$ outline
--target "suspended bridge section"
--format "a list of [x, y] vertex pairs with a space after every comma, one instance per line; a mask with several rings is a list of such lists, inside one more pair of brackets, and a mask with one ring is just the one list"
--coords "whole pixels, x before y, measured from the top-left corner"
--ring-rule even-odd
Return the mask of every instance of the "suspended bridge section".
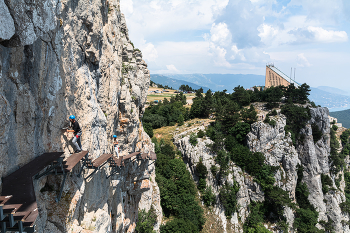
[[39, 214], [34, 188], [33, 179], [38, 179], [47, 175], [63, 175], [62, 181], [58, 195], [56, 198], [56, 202], [60, 201], [64, 185], [68, 174], [72, 172], [73, 168], [80, 164], [79, 172], [77, 176], [80, 177], [84, 169], [93, 169], [92, 173], [84, 179], [86, 179], [92, 176], [101, 168], [108, 163], [111, 168], [110, 174], [105, 178], [109, 178], [120, 171], [126, 164], [138, 160], [153, 160], [149, 165], [153, 164], [157, 158], [154, 152], [145, 153], [135, 152], [125, 156], [116, 157], [111, 154], [104, 154], [93, 160], [89, 156], [89, 151], [81, 151], [81, 152], [73, 154], [65, 160], [64, 152], [57, 152], [45, 153], [37, 157], [22, 167], [7, 176], [2, 178], [2, 192], [0, 198], [0, 219], [1, 233], [12, 232], [20, 232], [35, 233], [35, 221]]

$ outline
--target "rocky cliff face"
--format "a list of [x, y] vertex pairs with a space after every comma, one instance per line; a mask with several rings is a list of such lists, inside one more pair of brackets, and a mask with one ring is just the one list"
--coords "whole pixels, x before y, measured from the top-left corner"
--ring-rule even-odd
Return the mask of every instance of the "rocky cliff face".
[[[348, 216], [342, 213], [339, 204], [345, 201], [344, 184], [343, 177], [339, 189], [335, 186], [333, 177], [333, 190], [324, 194], [322, 191], [321, 174], [330, 175], [330, 167], [328, 159], [330, 155], [330, 125], [328, 117], [329, 114], [327, 108], [313, 108], [311, 111], [311, 119], [302, 131], [305, 136], [304, 142], [295, 149], [290, 134], [285, 132], [284, 128], [286, 124], [286, 117], [281, 113], [271, 118], [276, 121], [276, 125], [272, 126], [261, 121], [252, 124], [251, 131], [247, 136], [247, 144], [251, 151], [264, 153], [266, 163], [270, 165], [279, 167], [275, 175], [275, 185], [288, 192], [292, 202], [296, 201], [295, 192], [298, 177], [297, 170], [298, 165], [303, 166], [303, 178], [302, 182], [305, 182], [310, 192], [308, 199], [319, 213], [318, 221], [332, 222], [335, 232], [350, 232], [349, 227], [345, 222], [349, 221]], [[249, 214], [249, 204], [253, 201], [264, 201], [264, 194], [260, 187], [257, 183], [253, 182], [253, 178], [244, 172], [231, 161], [230, 168], [231, 173], [225, 178], [231, 185], [236, 181], [239, 185], [239, 190], [237, 194], [238, 211], [234, 213], [230, 220], [226, 219], [223, 208], [219, 201], [218, 195], [221, 187], [214, 176], [209, 172], [207, 179], [208, 185], [212, 186], [217, 200], [216, 204], [213, 209], [213, 214], [222, 226], [225, 232], [243, 232], [242, 228], [246, 218]], [[182, 153], [189, 170], [197, 182], [198, 180], [195, 170], [196, 164], [202, 159], [204, 164], [210, 172], [210, 166], [215, 165], [215, 159], [216, 155], [211, 153], [207, 145], [213, 142], [209, 139], [198, 139], [198, 145], [192, 146], [189, 142], [189, 132], [184, 132], [174, 136], [175, 144]], [[293, 225], [295, 217], [292, 208], [285, 207], [284, 212], [289, 228], [289, 232], [295, 232]], [[313, 139], [311, 124], [315, 122], [323, 134], [322, 138], [315, 143]], [[273, 224], [269, 226], [270, 231], [277, 232], [273, 228]], [[205, 128], [191, 129], [194, 131]], [[317, 224], [318, 228], [322, 229], [321, 225]]]
[[[71, 136], [60, 129], [68, 124], [68, 116], [74, 114], [83, 130], [82, 145], [84, 150], [89, 150], [93, 159], [104, 153], [112, 153], [112, 135], [117, 134], [123, 155], [136, 151], [148, 152], [153, 150], [153, 145], [147, 135], [143, 130], [140, 118], [143, 114], [150, 78], [149, 72], [139, 50], [135, 50], [129, 38], [124, 16], [120, 11], [119, 0], [99, 1], [72, 0], [66, 1], [26, 1], [0, 0], [0, 128], [0, 176], [6, 176], [43, 152], [64, 151], [67, 158], [73, 151], [70, 142]], [[75, 173], [69, 177], [66, 183], [62, 200], [58, 205], [54, 203], [55, 192], [39, 191], [46, 185], [57, 189], [62, 177], [52, 176], [38, 180], [35, 184], [40, 214], [36, 225], [39, 232], [121, 232], [134, 230], [139, 207], [147, 210], [154, 206], [158, 216], [157, 230], [162, 216], [158, 189], [155, 179], [154, 165], [148, 166], [149, 162], [135, 162], [129, 164], [118, 174], [109, 179], [104, 178], [111, 171], [107, 165], [88, 180], [77, 178]], [[85, 177], [89, 174], [86, 170]]]

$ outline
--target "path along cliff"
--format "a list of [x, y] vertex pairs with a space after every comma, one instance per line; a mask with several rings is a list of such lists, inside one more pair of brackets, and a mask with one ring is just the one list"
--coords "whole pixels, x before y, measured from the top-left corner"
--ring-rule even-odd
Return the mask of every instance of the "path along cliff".
[[[331, 125], [329, 119], [329, 113], [327, 108], [318, 107], [310, 109], [311, 118], [301, 131], [305, 139], [295, 147], [291, 138], [291, 134], [285, 131], [287, 119], [278, 109], [276, 116], [271, 117], [277, 124], [271, 125], [260, 120], [252, 124], [250, 132], [246, 135], [246, 144], [252, 152], [261, 152], [264, 156], [264, 163], [278, 168], [274, 175], [275, 181], [274, 185], [287, 191], [292, 203], [296, 203], [297, 186], [304, 183], [309, 191], [308, 200], [318, 213], [318, 217], [315, 221], [317, 228], [328, 231], [341, 232], [350, 232], [349, 225], [349, 215], [341, 209], [341, 204], [346, 202], [344, 175], [342, 171], [335, 175], [331, 171], [332, 167], [330, 137]], [[262, 187], [248, 174], [240, 167], [230, 161], [228, 175], [220, 177], [210, 172], [215, 167], [220, 170], [216, 161], [218, 155], [211, 152], [209, 145], [213, 143], [209, 138], [198, 138], [198, 144], [194, 147], [190, 142], [190, 134], [200, 130], [205, 131], [205, 125], [188, 130], [174, 133], [174, 143], [181, 152], [189, 170], [196, 182], [200, 180], [196, 169], [197, 164], [202, 162], [207, 169], [206, 183], [212, 188], [216, 198], [214, 206], [207, 210], [207, 215], [214, 219], [203, 228], [209, 232], [243, 232], [244, 224], [251, 213], [251, 202], [264, 202], [265, 196]], [[237, 208], [228, 219], [225, 215], [225, 209], [220, 200], [220, 191], [226, 181], [232, 186], [236, 183], [240, 189], [236, 192]], [[285, 205], [283, 212], [289, 232], [296, 232], [295, 223], [296, 217], [296, 210]], [[265, 227], [273, 232], [280, 232], [281, 228], [274, 223], [265, 222]], [[319, 140], [314, 141], [312, 125], [316, 125], [323, 135]], [[321, 177], [331, 177], [331, 181], [327, 184], [328, 190], [324, 192], [326, 185]], [[216, 230], [211, 230], [216, 228], [219, 223], [222, 229]], [[260, 106], [254, 106], [259, 110], [264, 108]]]
[[[0, 0], [0, 138], [0, 176], [5, 177], [44, 152], [63, 151], [67, 158], [73, 151], [70, 142], [71, 136], [60, 129], [68, 125], [68, 115], [75, 115], [82, 129], [82, 146], [93, 159], [105, 153], [113, 153], [112, 135], [117, 134], [123, 155], [136, 151], [147, 152], [155, 150], [149, 137], [143, 130], [140, 118], [143, 114], [150, 80], [150, 75], [140, 50], [135, 49], [129, 38], [125, 19], [120, 10], [119, 0], [99, 1], [74, 0], [62, 1], [28, 1]], [[154, 166], [146, 162], [136, 161], [129, 164], [118, 174], [106, 179], [110, 171], [107, 165], [87, 180], [76, 176], [77, 171], [66, 180], [62, 199], [58, 204], [54, 201], [62, 176], [44, 177], [34, 182], [40, 215], [36, 222], [36, 232], [134, 232], [139, 208], [149, 210], [153, 205], [158, 217], [155, 229], [159, 229], [162, 213], [160, 205], [159, 190], [155, 180]], [[88, 176], [88, 171], [84, 171], [84, 176]]]

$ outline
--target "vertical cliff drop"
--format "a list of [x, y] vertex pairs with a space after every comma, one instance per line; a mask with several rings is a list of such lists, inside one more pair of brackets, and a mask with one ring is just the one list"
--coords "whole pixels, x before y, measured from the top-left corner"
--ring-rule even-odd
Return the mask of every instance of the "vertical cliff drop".
[[[36, 2], [0, 0], [0, 9], [4, 9], [6, 19], [0, 26], [0, 154], [0, 175], [4, 177], [43, 153], [53, 151], [64, 151], [67, 158], [73, 150], [69, 142], [71, 136], [60, 129], [67, 125], [67, 117], [74, 113], [83, 130], [82, 141], [83, 149], [90, 151], [90, 156], [94, 159], [105, 153], [112, 153], [112, 135], [117, 133], [123, 155], [136, 151], [148, 152], [153, 150], [153, 145], [148, 136], [143, 130], [140, 119], [143, 114], [150, 78], [146, 63], [142, 59], [142, 53], [134, 48], [128, 37], [128, 31], [124, 17], [120, 10], [119, 0], [99, 1], [44, 1]], [[87, 180], [76, 177], [77, 169], [68, 177], [63, 193], [62, 200], [58, 203], [54, 201], [62, 176], [51, 176], [42, 178], [34, 182], [40, 215], [36, 222], [38, 232], [134, 232], [139, 208], [149, 210], [152, 206], [156, 211], [158, 218], [155, 228], [159, 229], [162, 214], [158, 187], [155, 181], [154, 165], [149, 165], [148, 161], [137, 161], [126, 164], [121, 172], [107, 179], [110, 169], [107, 165]], [[84, 170], [84, 176], [88, 176], [88, 171]]]

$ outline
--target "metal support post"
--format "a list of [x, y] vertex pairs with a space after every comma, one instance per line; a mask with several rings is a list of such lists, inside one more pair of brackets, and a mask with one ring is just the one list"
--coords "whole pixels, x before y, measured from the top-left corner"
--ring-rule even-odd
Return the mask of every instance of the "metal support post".
[[59, 201], [60, 201], [64, 186], [66, 178], [68, 173], [65, 173], [63, 178], [63, 182], [62, 180], [60, 191], [58, 197], [56, 199], [57, 204]]
[[87, 177], [84, 179], [87, 179], [97, 172], [98, 168], [95, 168], [93, 172]]
[[155, 159], [155, 161], [147, 165], [149, 166], [155, 163], [156, 161]]
[[28, 233], [34, 233], [35, 231], [35, 226], [31, 227], [29, 227], [25, 228], [25, 232]]
[[15, 224], [14, 218], [12, 213], [10, 213], [9, 215], [8, 213], [10, 227], [13, 227]]
[[88, 153], [84, 156], [83, 163], [80, 170], [78, 175], [76, 176], [80, 177], [83, 169], [88, 160]]
[[19, 221], [18, 224], [19, 232], [22, 233], [24, 230], [22, 221]]
[[2, 221], [6, 216], [3, 212], [3, 206], [0, 206], [0, 221]]
[[1, 222], [1, 233], [6, 233], [7, 229], [6, 226], [6, 222]]
[[117, 173], [118, 168], [121, 168], [117, 166], [116, 167], [112, 169], [110, 175], [105, 177], [107, 178], [105, 179], [107, 179], [116, 173]]
[[55, 169], [55, 173], [57, 176], [57, 170], [56, 168], [60, 166], [62, 168], [63, 174], [64, 172], [62, 163], [63, 161], [63, 157], [60, 157], [57, 161], [57, 163], [55, 165], [51, 164], [51, 167], [41, 174], [39, 174], [35, 175], [35, 179], [38, 179], [44, 176], [49, 174], [53, 169]]

